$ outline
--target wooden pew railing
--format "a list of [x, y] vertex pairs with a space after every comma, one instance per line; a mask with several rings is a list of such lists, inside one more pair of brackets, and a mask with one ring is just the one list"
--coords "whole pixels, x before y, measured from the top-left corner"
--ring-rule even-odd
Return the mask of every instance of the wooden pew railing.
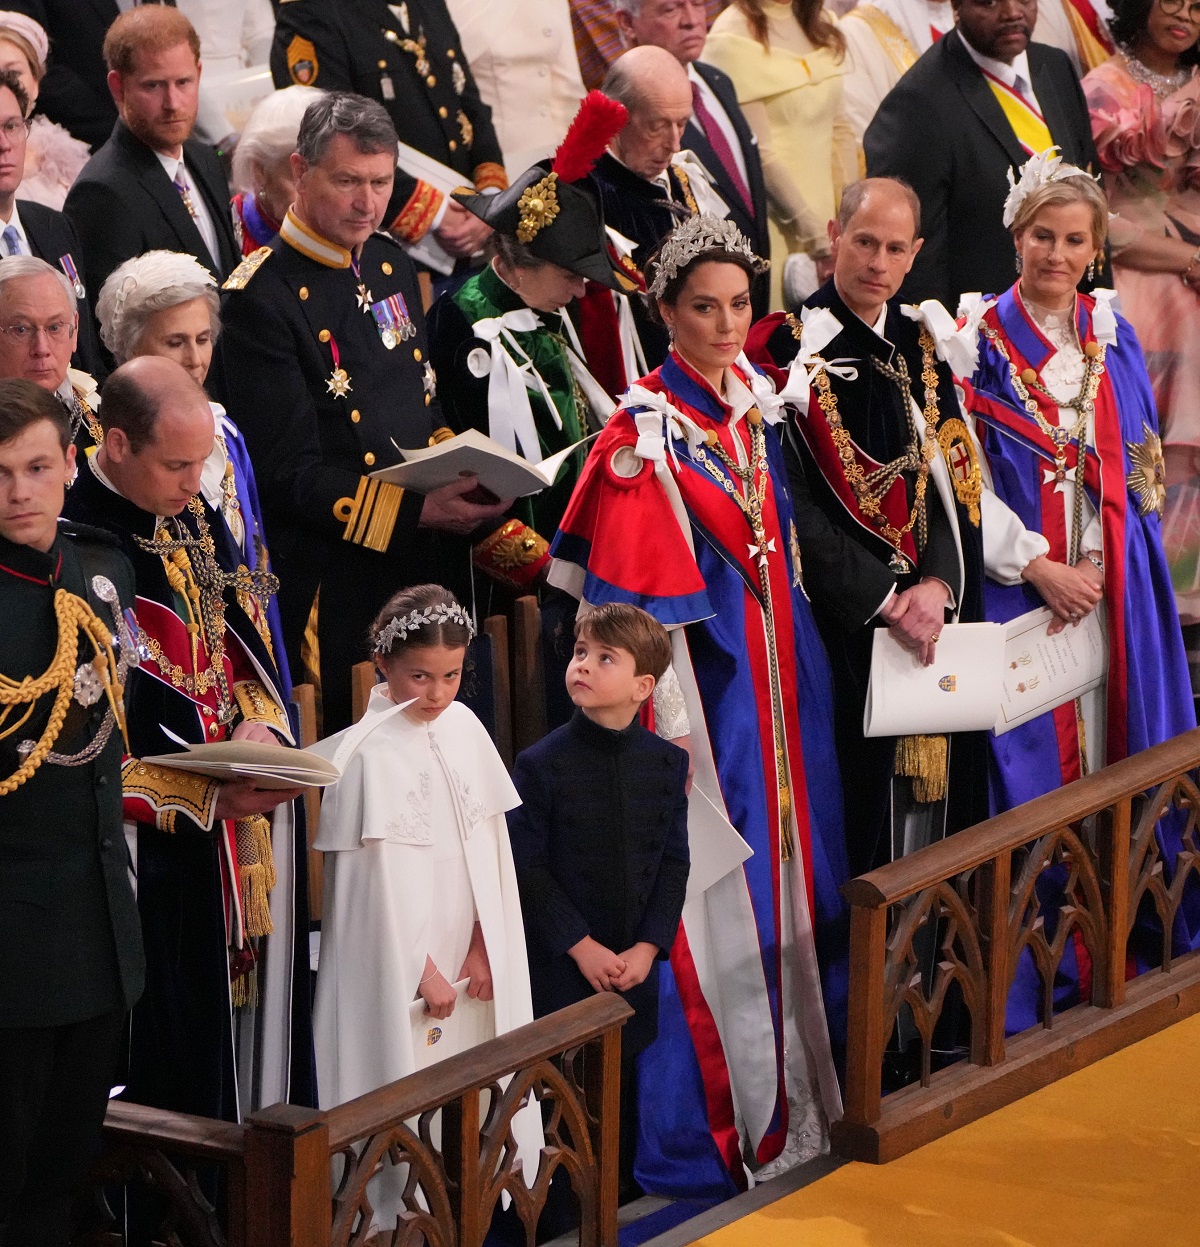
[[[851, 905], [850, 1006], [845, 1115], [833, 1128], [834, 1149], [849, 1159], [888, 1161], [1200, 1010], [1200, 952], [1174, 957], [1170, 933], [1188, 886], [1200, 885], [1200, 732], [1196, 729], [848, 883], [843, 890]], [[903, 1008], [920, 1036], [922, 1067], [919, 1081], [883, 1097], [881, 1075], [886, 1045]], [[1006, 1003], [1022, 951], [1029, 950], [1041, 985], [1041, 1025], [1006, 1038]], [[1055, 974], [1068, 946], [1085, 949], [1091, 972], [1090, 999], [1055, 1014], [1051, 1006]], [[958, 1010], [969, 1056], [940, 1070], [931, 1070], [930, 1052], [938, 1023], [949, 1009]], [[1137, 915], [1156, 917], [1164, 935], [1155, 942], [1150, 970], [1126, 981], [1131, 935]], [[1154, 830], [1162, 818], [1176, 820], [1184, 845], [1171, 872], [1163, 861]], [[1051, 884], [1050, 871], [1064, 898], [1050, 914], [1037, 888]]]
[[[326, 1112], [276, 1104], [236, 1125], [112, 1102], [105, 1121], [105, 1150], [93, 1171], [98, 1206], [104, 1206], [100, 1188], [129, 1183], [158, 1192], [168, 1209], [157, 1239], [170, 1247], [364, 1247], [371, 1244], [481, 1247], [503, 1192], [507, 1192], [531, 1242], [555, 1169], [566, 1170], [580, 1207], [580, 1247], [616, 1247], [620, 1032], [632, 1011], [622, 998], [605, 992]], [[368, 1183], [387, 1158], [410, 1165], [400, 1228], [372, 1236]], [[535, 1183], [527, 1188], [512, 1141], [511, 1120], [528, 1097], [541, 1104], [547, 1137]], [[123, 1243], [112, 1216], [80, 1242], [97, 1247]], [[219, 1210], [207, 1199], [216, 1169], [221, 1173]], [[431, 1133], [432, 1120], [441, 1110], [440, 1147]]]

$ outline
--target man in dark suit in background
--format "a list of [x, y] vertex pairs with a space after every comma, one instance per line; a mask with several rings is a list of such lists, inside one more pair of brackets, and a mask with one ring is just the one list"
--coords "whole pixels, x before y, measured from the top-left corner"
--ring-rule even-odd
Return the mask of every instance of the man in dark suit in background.
[[233, 231], [228, 184], [215, 150], [191, 138], [197, 115], [200, 72], [199, 40], [192, 26], [178, 9], [156, 6], [141, 6], [121, 15], [110, 28], [104, 42], [109, 87], [121, 115], [109, 139], [83, 169], [67, 197], [64, 209], [75, 225], [82, 244], [85, 282], [92, 307], [105, 278], [123, 261], [153, 248], [190, 253], [220, 281], [234, 268], [240, 254]]
[[[78, 268], [82, 254], [75, 230], [65, 215], [41, 204], [16, 197], [23, 174], [28, 127], [24, 119], [28, 111], [28, 99], [17, 73], [0, 69], [0, 256], [34, 256], [60, 269], [70, 281], [79, 300], [86, 296]], [[100, 348], [95, 326], [85, 303], [80, 316], [72, 364], [83, 372], [94, 374], [100, 362]]]
[[1099, 167], [1084, 96], [1068, 56], [1055, 48], [1029, 42], [1037, 17], [1037, 0], [953, 0], [957, 28], [932, 46], [885, 97], [863, 138], [868, 176], [898, 176], [914, 187], [921, 201], [925, 243], [901, 292], [907, 300], [939, 299], [953, 314], [964, 291], [1000, 293], [1016, 281], [1014, 251], [1001, 214], [1008, 191], [1007, 172], [1018, 170], [1032, 154], [1056, 144], [1067, 162], [1096, 171]]
[[[733, 82], [722, 71], [699, 60], [706, 38], [708, 22], [705, 0], [614, 0], [617, 22], [626, 46], [655, 45], [673, 54], [687, 70], [693, 97], [693, 112], [682, 138], [682, 147], [692, 152], [710, 173], [723, 200], [728, 206], [728, 214], [759, 256], [771, 258], [765, 187], [757, 142], [739, 106]], [[752, 280], [752, 299], [756, 320], [766, 313], [769, 300], [769, 277], [765, 273]]]
[[39, 89], [39, 109], [49, 119], [60, 124], [95, 150], [106, 142], [117, 119], [117, 110], [106, 86], [106, 71], [102, 51], [105, 33], [121, 10], [116, 0], [7, 0], [6, 7], [29, 16], [42, 25], [51, 41], [46, 74]]

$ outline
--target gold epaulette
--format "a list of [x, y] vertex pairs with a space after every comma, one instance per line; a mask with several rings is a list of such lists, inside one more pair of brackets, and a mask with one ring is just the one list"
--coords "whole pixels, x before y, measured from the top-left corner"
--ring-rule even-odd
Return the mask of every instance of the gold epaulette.
[[390, 543], [404, 491], [402, 487], [364, 476], [360, 480], [354, 497], [342, 497], [332, 507], [334, 517], [345, 524], [344, 540], [378, 552], [386, 551]]
[[272, 253], [272, 248], [268, 246], [263, 246], [244, 258], [223, 284], [222, 289], [227, 290], [239, 290], [244, 289], [254, 275], [265, 261]]

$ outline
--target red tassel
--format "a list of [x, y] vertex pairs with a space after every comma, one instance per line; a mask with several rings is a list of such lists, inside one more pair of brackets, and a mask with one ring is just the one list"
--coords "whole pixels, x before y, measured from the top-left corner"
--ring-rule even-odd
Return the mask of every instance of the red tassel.
[[628, 119], [627, 110], [622, 104], [605, 96], [598, 90], [592, 90], [583, 101], [554, 157], [552, 171], [564, 182], [575, 182], [587, 176], [612, 139], [624, 126]]

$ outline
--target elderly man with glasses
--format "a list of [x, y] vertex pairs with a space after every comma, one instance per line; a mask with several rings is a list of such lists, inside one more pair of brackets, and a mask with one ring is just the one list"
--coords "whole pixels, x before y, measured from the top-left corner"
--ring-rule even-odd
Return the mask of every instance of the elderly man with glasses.
[[72, 439], [84, 449], [102, 439], [95, 413], [97, 384], [91, 375], [70, 366], [78, 338], [80, 318], [73, 283], [63, 272], [33, 255], [11, 255], [0, 260], [0, 378], [23, 378], [54, 394], [68, 411]]

